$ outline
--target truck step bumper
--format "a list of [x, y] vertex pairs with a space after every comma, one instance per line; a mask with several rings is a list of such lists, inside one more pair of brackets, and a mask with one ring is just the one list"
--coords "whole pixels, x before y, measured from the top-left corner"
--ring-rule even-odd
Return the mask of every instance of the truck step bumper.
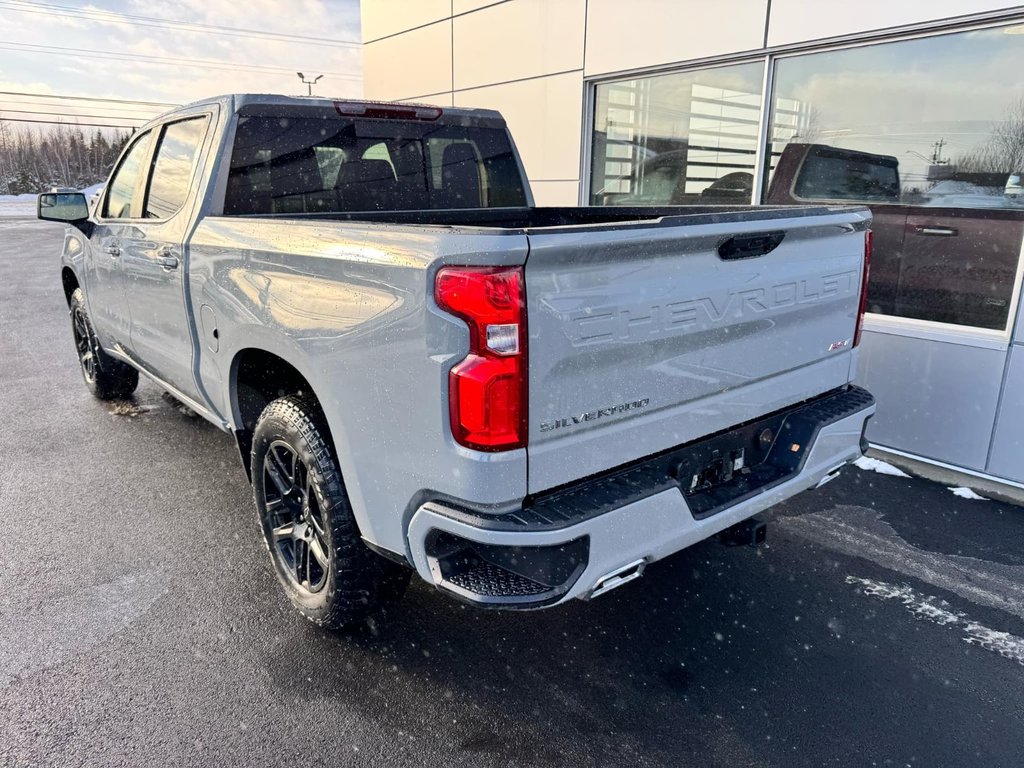
[[[527, 501], [522, 510], [499, 515], [471, 512], [451, 504], [431, 501], [422, 505], [411, 518], [408, 531], [412, 560], [421, 577], [458, 599], [483, 607], [523, 609], [548, 607], [570, 599], [595, 597], [639, 577], [647, 564], [717, 534], [802, 491], [816, 487], [840, 467], [861, 455], [861, 440], [866, 421], [875, 412], [874, 401], [866, 391], [852, 387], [743, 426]], [[741, 449], [757, 452], [756, 443], [768, 428], [774, 438], [754, 464], [741, 471]], [[719, 472], [723, 456], [727, 467]]]

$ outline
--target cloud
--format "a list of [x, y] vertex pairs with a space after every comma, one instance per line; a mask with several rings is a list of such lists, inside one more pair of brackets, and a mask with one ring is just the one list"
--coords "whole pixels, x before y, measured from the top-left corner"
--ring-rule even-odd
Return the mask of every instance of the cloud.
[[[94, 5], [79, 5], [80, 10], [102, 11], [102, 15], [65, 15], [5, 10], [5, 38], [22, 44], [60, 47], [59, 51], [0, 50], [0, 77], [8, 83], [2, 90], [179, 103], [185, 103], [220, 93], [241, 92], [305, 92], [294, 72], [325, 75], [315, 88], [318, 94], [346, 97], [362, 96], [362, 61], [359, 46], [331, 45], [252, 34], [196, 29], [198, 24], [344, 41], [359, 41], [359, 0], [295, 0], [286, 4], [273, 0], [185, 0], [172, 4], [155, 4], [138, 0], [130, 0], [99, 8]], [[135, 110], [108, 110], [102, 113], [153, 117], [163, 109], [140, 107]], [[189, 27], [144, 23], [128, 16], [168, 19], [193, 25]], [[16, 105], [10, 97], [0, 97], [0, 110], [25, 108], [23, 99]], [[72, 49], [87, 49], [101, 53], [95, 55]], [[100, 104], [90, 111], [100, 114]], [[215, 67], [201, 62], [220, 62]]]

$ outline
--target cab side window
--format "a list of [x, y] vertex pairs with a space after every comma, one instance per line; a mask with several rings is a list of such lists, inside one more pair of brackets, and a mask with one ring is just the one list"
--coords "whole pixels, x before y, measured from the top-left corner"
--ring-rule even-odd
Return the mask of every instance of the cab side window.
[[144, 164], [149, 155], [150, 146], [152, 141], [152, 133], [150, 130], [138, 138], [125, 156], [110, 180], [104, 201], [102, 215], [108, 218], [141, 218], [141, 191], [138, 183], [144, 170]]
[[145, 218], [166, 219], [176, 213], [184, 204], [188, 193], [195, 161], [206, 133], [207, 117], [198, 117], [171, 123], [164, 128], [154, 160], [145, 207]]

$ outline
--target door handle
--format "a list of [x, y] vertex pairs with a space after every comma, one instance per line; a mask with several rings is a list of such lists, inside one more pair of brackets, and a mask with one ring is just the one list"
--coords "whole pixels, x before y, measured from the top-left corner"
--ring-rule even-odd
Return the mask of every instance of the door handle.
[[112, 257], [117, 258], [121, 253], [121, 249], [117, 246], [110, 245], [104, 247], [103, 250]]
[[916, 226], [915, 231], [917, 234], [929, 236], [958, 236], [958, 230], [954, 228], [944, 227], [922, 226]]
[[165, 254], [158, 257], [157, 262], [163, 269], [168, 271], [176, 269], [179, 265], [179, 259], [173, 255]]

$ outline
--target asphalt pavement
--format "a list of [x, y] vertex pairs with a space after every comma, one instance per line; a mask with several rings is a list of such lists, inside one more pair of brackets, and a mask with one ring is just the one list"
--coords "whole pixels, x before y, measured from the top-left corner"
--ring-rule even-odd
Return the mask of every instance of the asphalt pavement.
[[767, 546], [756, 549], [706, 542], [650, 567], [643, 578], [600, 599], [533, 613], [480, 613], [415, 582], [397, 608], [346, 635], [327, 635], [292, 611], [278, 588], [258, 531], [249, 489], [230, 437], [164, 400], [158, 388], [145, 380], [132, 401], [112, 404], [92, 400], [80, 378], [57, 267], [62, 227], [21, 219], [0, 219], [0, 714], [0, 766], [278, 766], [1022, 766], [1024, 758], [1024, 508], [957, 497], [939, 483], [848, 468], [838, 480], [781, 506], [770, 517]]

